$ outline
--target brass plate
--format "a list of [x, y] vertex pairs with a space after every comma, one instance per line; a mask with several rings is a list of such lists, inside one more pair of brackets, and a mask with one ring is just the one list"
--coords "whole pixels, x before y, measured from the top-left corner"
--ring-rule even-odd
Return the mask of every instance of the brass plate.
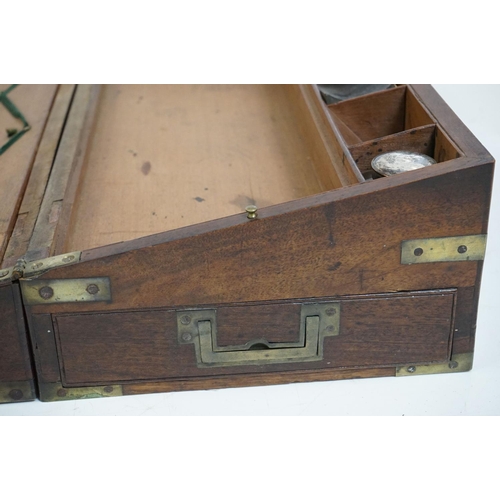
[[396, 370], [396, 376], [406, 376], [430, 374], [454, 373], [470, 371], [472, 369], [473, 361], [473, 353], [468, 353], [464, 354], [459, 354], [452, 356], [452, 358], [449, 362], [437, 364], [417, 365], [413, 364], [399, 367]]
[[441, 262], [466, 261], [475, 261], [484, 260], [487, 235], [470, 235], [468, 236], [449, 237], [411, 240], [402, 242], [401, 261], [402, 264], [411, 264]]
[[0, 383], [0, 403], [13, 403], [18, 402], [33, 401], [36, 397], [34, 389], [33, 383], [29, 381], [22, 381], [20, 382], [4, 382]]
[[106, 397], [123, 396], [122, 385], [114, 385], [90, 387], [86, 387], [70, 388], [64, 387], [59, 383], [44, 383], [40, 385], [40, 397], [41, 401], [46, 402], [60, 401], [80, 399], [88, 399]]
[[37, 305], [74, 302], [111, 302], [111, 287], [109, 278], [105, 277], [93, 277], [93, 278], [45, 280], [41, 279], [27, 280], [21, 279], [21, 288], [24, 301], [26, 305]]
[[[181, 311], [177, 312], [178, 339], [181, 344], [194, 344], [198, 367], [211, 367], [261, 365], [277, 363], [304, 362], [319, 361], [323, 359], [323, 341], [325, 337], [339, 335], [340, 323], [340, 302], [318, 304], [307, 304], [302, 306], [299, 335], [299, 341], [288, 343], [271, 343], [260, 337], [243, 345], [224, 347], [217, 346], [216, 310], [201, 310]], [[267, 347], [262, 349], [252, 349], [257, 344]]]
[[11, 281], [12, 279], [12, 273], [14, 269], [14, 267], [10, 267], [12, 268], [0, 269], [0, 283], [5, 282]]

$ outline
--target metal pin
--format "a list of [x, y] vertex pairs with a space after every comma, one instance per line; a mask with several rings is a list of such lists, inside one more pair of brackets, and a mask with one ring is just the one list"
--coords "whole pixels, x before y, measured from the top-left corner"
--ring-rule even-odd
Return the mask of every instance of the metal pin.
[[252, 220], [257, 218], [258, 216], [257, 211], [257, 207], [254, 205], [250, 205], [246, 207], [245, 210], [247, 214], [247, 218]]

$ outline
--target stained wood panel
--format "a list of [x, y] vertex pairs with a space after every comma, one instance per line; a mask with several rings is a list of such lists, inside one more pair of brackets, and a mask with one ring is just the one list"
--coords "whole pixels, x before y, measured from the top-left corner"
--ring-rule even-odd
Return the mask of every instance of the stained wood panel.
[[12, 285], [8, 285], [0, 286], [0, 385], [4, 382], [15, 382], [31, 380], [33, 376], [30, 363], [27, 342], [24, 329], [21, 307], [20, 294], [18, 285]]
[[[55, 320], [64, 385], [89, 385], [141, 380], [226, 375], [241, 373], [273, 373], [292, 370], [343, 367], [385, 366], [413, 362], [446, 361], [449, 357], [453, 317], [454, 292], [434, 292], [429, 293], [402, 294], [395, 297], [364, 297], [341, 300], [340, 336], [326, 338], [324, 342], [324, 360], [316, 362], [216, 368], [198, 368], [193, 344], [180, 345], [177, 339], [176, 311], [151, 311], [57, 316]], [[290, 331], [282, 325], [271, 325], [267, 330], [257, 318], [260, 312], [267, 316], [274, 305], [260, 305], [250, 306], [223, 307], [224, 313], [217, 318], [217, 328], [234, 328], [236, 317], [239, 324], [246, 323], [245, 337], [259, 338], [280, 330], [286, 334], [289, 342], [296, 341], [297, 328]], [[279, 305], [281, 313], [290, 312], [290, 321], [296, 315], [297, 305], [284, 303]], [[232, 338], [239, 344], [237, 335]]]

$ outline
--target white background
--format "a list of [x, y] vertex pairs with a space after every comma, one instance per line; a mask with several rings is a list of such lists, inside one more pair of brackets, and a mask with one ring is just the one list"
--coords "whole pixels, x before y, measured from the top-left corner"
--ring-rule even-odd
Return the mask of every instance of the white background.
[[[498, 294], [500, 278], [500, 175], [496, 175], [491, 210], [489, 234], [479, 309], [474, 367], [471, 372], [457, 374], [307, 383], [278, 386], [173, 393], [48, 403], [35, 402], [0, 405], [0, 415], [340, 415], [500, 415], [500, 344]], [[495, 158], [500, 158], [500, 85], [434, 85], [438, 92]]]

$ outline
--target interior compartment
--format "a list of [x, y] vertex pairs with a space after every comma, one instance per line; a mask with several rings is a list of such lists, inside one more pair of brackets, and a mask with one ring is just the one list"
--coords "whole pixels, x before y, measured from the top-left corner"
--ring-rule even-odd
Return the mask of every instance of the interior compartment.
[[75, 251], [132, 239], [243, 212], [248, 204], [260, 208], [297, 199], [347, 185], [340, 177], [330, 173], [346, 167], [334, 165], [318, 123], [312, 117], [300, 85], [103, 85], [74, 203], [64, 250]]
[[369, 141], [349, 147], [349, 151], [365, 179], [374, 179], [382, 177], [372, 169], [371, 164], [372, 160], [377, 156], [392, 151], [408, 151], [427, 155], [435, 159], [437, 163], [455, 159], [461, 156], [460, 152], [453, 144], [439, 126], [435, 125], [427, 125], [416, 128], [381, 138], [374, 141]]
[[349, 147], [349, 150], [362, 174], [369, 177], [373, 174], [374, 177], [380, 176], [371, 169], [371, 162], [377, 156], [389, 152], [398, 150], [415, 152], [433, 157], [434, 153], [436, 129], [436, 125], [427, 125], [410, 131], [406, 131], [384, 137], [374, 141], [369, 141]]
[[414, 128], [434, 124], [434, 121], [411, 91], [405, 86], [399, 86], [394, 88], [329, 105], [328, 108], [333, 120], [349, 146], [380, 138]]
[[381, 154], [397, 150], [414, 152], [427, 155], [435, 159], [438, 163], [458, 158], [463, 155], [439, 126], [435, 122], [424, 106], [407, 86], [399, 86], [391, 89], [344, 101], [328, 106], [329, 113], [346, 143], [353, 159], [364, 178], [368, 180], [380, 178], [379, 174], [372, 170], [371, 165], [372, 159]]

